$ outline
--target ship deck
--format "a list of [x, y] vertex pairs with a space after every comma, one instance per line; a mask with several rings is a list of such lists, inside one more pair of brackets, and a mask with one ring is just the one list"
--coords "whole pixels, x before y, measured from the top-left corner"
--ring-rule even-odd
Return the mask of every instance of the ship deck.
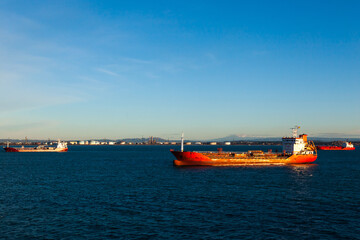
[[198, 152], [205, 156], [211, 159], [250, 159], [248, 158], [255, 159], [286, 159], [291, 155], [282, 153], [277, 153], [258, 151], [251, 151], [247, 152]]

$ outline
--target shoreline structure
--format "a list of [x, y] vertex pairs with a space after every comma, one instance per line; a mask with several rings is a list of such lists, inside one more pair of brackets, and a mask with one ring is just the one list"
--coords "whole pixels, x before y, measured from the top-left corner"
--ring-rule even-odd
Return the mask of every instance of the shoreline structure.
[[[165, 141], [158, 141], [154, 140], [150, 141], [146, 139], [145, 141], [137, 141], [115, 140], [106, 141], [102, 140], [75, 140], [65, 141], [68, 145], [79, 146], [102, 146], [107, 145], [111, 146], [132, 145], [171, 145], [181, 145], [181, 140]], [[282, 145], [281, 141], [267, 141], [255, 140], [233, 141], [216, 141], [185, 141], [184, 144], [187, 145], [191, 145], [228, 146], [232, 145], [243, 146], [280, 146]], [[18, 146], [49, 145], [56, 145], [57, 141], [53, 140], [29, 140], [25, 142], [20, 140], [5, 140], [0, 140], [0, 145], [7, 145]], [[343, 140], [332, 140], [326, 141], [312, 140], [317, 145], [329, 145], [327, 146], [335, 145], [339, 145], [345, 141]], [[360, 146], [360, 140], [358, 141], [352, 141], [354, 146]]]

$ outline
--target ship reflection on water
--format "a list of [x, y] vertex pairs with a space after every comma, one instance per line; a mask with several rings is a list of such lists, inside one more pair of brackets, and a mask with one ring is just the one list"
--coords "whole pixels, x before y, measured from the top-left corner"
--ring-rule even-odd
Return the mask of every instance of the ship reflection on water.
[[292, 165], [287, 165], [288, 168], [296, 172], [303, 172], [305, 170], [310, 170], [308, 171], [312, 170], [311, 171], [315, 169], [318, 165], [319, 164], [290, 164]]
[[288, 168], [290, 170], [290, 174], [292, 178], [298, 178], [297, 181], [299, 180], [301, 181], [305, 178], [312, 177], [315, 170], [317, 169], [318, 165], [319, 164], [298, 164], [294, 165], [289, 165]]

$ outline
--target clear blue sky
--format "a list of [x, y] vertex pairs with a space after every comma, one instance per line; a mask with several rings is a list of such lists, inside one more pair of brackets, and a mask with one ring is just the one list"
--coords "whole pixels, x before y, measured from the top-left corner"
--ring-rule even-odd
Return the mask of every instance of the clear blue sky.
[[189, 139], [203, 139], [221, 137], [233, 134], [256, 136], [282, 136], [289, 133], [289, 128], [297, 124], [311, 136], [360, 136], [360, 3], [355, 1], [226, 1], [17, 1], [0, 0], [0, 138], [53, 138], [72, 139], [146, 137], [151, 135], [175, 139], [183, 130]]

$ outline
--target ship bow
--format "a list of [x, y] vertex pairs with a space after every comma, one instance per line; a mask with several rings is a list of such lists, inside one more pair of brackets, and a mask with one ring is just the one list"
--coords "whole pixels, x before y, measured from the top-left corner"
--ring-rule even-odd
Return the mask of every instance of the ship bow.
[[194, 152], [190, 152], [182, 151], [184, 152], [179, 151], [175, 151], [171, 150], [172, 154], [176, 157], [176, 160], [174, 160], [174, 165], [178, 166], [191, 165], [207, 165], [205, 164], [211, 161], [211, 159], [200, 153]]

